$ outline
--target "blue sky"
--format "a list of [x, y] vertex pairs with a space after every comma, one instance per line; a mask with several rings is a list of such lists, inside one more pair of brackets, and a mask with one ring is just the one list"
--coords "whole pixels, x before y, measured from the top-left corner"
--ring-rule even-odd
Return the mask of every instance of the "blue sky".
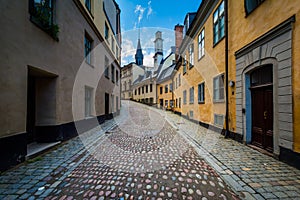
[[148, 66], [152, 64], [154, 33], [159, 30], [163, 32], [165, 56], [169, 53], [171, 46], [174, 46], [174, 26], [177, 24], [183, 24], [186, 13], [191, 12], [196, 12], [202, 0], [132, 0], [116, 0], [120, 7], [121, 11], [121, 24], [123, 43], [122, 47], [123, 49], [122, 53], [123, 57], [122, 62], [122, 66], [127, 63], [134, 61], [134, 57], [138, 34], [138, 27], [141, 27], [141, 40], [144, 56], [144, 64]]

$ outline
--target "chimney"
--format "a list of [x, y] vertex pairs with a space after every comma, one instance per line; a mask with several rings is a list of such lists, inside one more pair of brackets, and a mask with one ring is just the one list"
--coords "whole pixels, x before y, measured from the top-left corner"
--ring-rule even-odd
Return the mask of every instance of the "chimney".
[[183, 40], [183, 30], [184, 26], [182, 25], [177, 24], [174, 29], [175, 31], [175, 41], [176, 53], [175, 51], [176, 55], [176, 62], [178, 59], [179, 53], [179, 49], [181, 44]]

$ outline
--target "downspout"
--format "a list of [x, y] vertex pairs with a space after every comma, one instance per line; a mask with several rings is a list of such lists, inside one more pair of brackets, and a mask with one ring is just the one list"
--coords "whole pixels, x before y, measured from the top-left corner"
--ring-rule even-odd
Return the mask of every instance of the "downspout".
[[225, 122], [226, 126], [225, 133], [225, 138], [228, 138], [230, 134], [229, 125], [229, 90], [228, 85], [229, 87], [228, 81], [229, 83], [228, 76], [229, 78], [228, 71], [229, 66], [228, 49], [229, 51], [228, 42], [228, 0], [224, 0], [225, 8], [225, 77], [226, 83], [225, 81], [226, 95], [226, 111]]

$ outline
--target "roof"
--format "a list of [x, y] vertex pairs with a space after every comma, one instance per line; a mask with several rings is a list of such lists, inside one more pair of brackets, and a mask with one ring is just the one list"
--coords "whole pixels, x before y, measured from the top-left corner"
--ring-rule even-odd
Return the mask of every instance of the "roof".
[[173, 64], [167, 68], [162, 71], [159, 76], [157, 80], [157, 83], [160, 83], [166, 81], [164, 80], [169, 80], [171, 78], [176, 65], [175, 63]]

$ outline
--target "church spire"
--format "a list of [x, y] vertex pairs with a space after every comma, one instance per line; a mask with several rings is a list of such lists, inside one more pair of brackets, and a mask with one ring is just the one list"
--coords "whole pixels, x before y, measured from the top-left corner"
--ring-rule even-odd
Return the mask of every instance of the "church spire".
[[143, 65], [143, 59], [144, 57], [142, 51], [140, 40], [140, 30], [139, 28], [138, 38], [138, 42], [135, 56], [136, 64], [140, 66]]

